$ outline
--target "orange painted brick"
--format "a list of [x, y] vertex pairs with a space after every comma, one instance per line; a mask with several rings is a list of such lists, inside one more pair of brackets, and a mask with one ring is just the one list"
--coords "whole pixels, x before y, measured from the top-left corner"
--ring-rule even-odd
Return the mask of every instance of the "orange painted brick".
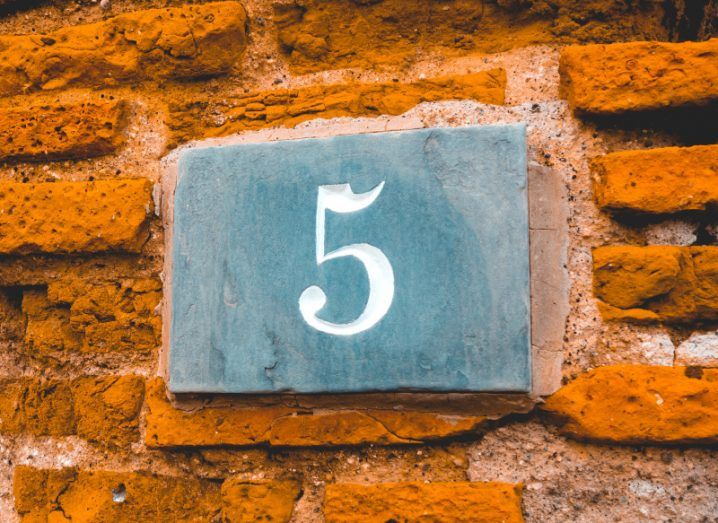
[[718, 145], [687, 147], [672, 147], [611, 153], [593, 160], [592, 165], [594, 176], [594, 192], [598, 205], [606, 209], [624, 211], [634, 211], [660, 214], [684, 211], [703, 210], [718, 203]]
[[246, 47], [246, 12], [239, 2], [217, 2], [176, 8], [152, 9], [123, 14], [98, 23], [64, 28], [50, 34], [16, 35], [0, 36], [0, 95], [7, 96], [31, 91], [55, 89], [70, 86], [108, 86], [154, 79], [203, 77], [228, 73]]
[[222, 500], [222, 516], [224, 521], [229, 521], [233, 523], [252, 523], [260, 521], [269, 521], [279, 523], [286, 523], [290, 520], [294, 507], [295, 502], [301, 495], [300, 485], [297, 481], [245, 480], [235, 477], [224, 481], [221, 488]]
[[598, 114], [607, 114], [685, 106], [701, 106], [718, 100], [718, 38], [703, 42], [668, 43], [664, 42], [636, 42], [565, 47], [561, 52], [560, 63], [562, 93], [568, 100], [572, 108], [579, 112]]
[[151, 181], [143, 179], [122, 179], [116, 180], [89, 182], [22, 183], [0, 182], [0, 254], [55, 253], [69, 253], [111, 251], [138, 252], [148, 237], [148, 222], [152, 210]]
[[518, 523], [523, 521], [521, 506], [521, 485], [493, 482], [478, 483], [460, 482], [437, 482], [431, 483], [408, 482], [367, 485], [353, 484], [327, 484], [324, 505], [324, 515], [327, 523], [357, 522], [366, 523], [384, 523], [390, 521], [414, 521], [428, 522], [441, 521], [481, 523]]
[[487, 419], [481, 416], [450, 416], [432, 413], [379, 410], [318, 410], [272, 406], [259, 408], [237, 407], [222, 404], [220, 400], [186, 410], [174, 407], [166, 397], [164, 382], [160, 377], [148, 383], [146, 426], [146, 445], [154, 447], [270, 444], [276, 446], [305, 446], [416, 443], [429, 440], [480, 432]]
[[218, 512], [221, 505], [219, 484], [208, 480], [157, 475], [149, 472], [122, 472], [79, 470], [74, 468], [56, 469], [38, 469], [25, 466], [15, 468], [13, 488], [16, 509], [23, 522], [48, 522], [73, 521], [96, 522], [211, 521]]
[[581, 375], [548, 398], [542, 408], [556, 423], [560, 424], [562, 432], [575, 438], [631, 444], [648, 443], [701, 443], [718, 441], [718, 369], [702, 369], [686, 367], [669, 367], [638, 365], [618, 365], [598, 368]]
[[718, 319], [718, 247], [630, 246], [609, 246], [595, 249], [593, 253], [594, 281], [594, 292], [599, 301], [599, 307], [605, 319], [619, 319], [641, 321], [687, 322]]
[[144, 381], [139, 376], [108, 376], [104, 377], [83, 377], [70, 380], [46, 380], [38, 378], [24, 378], [16, 380], [4, 380], [0, 385], [0, 433], [15, 435], [24, 434], [39, 436], [65, 436], [76, 435], [102, 446], [127, 446], [139, 440], [139, 416], [143, 401]]
[[505, 102], [506, 72], [502, 69], [493, 69], [476, 73], [432, 78], [409, 83], [357, 83], [333, 85], [319, 85], [296, 89], [286, 89], [257, 92], [238, 97], [223, 97], [217, 101], [208, 97], [170, 103], [170, 127], [177, 143], [199, 138], [222, 136], [249, 130], [255, 130], [270, 127], [291, 127], [308, 120], [318, 118], [352, 117], [402, 114], [420, 103], [454, 99], [470, 99], [489, 104], [501, 105]]
[[124, 141], [123, 128], [125, 123], [124, 106], [120, 101], [96, 103], [57, 103], [28, 107], [3, 108], [0, 112], [0, 160], [37, 160], [93, 157], [110, 153], [116, 150]]

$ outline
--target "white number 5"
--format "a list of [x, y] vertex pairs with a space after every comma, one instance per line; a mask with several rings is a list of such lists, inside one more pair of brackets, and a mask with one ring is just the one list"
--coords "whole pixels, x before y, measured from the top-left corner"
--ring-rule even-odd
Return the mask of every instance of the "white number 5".
[[371, 245], [364, 243], [348, 245], [325, 254], [325, 214], [327, 209], [337, 213], [352, 213], [370, 206], [380, 194], [384, 186], [382, 182], [367, 193], [355, 194], [349, 184], [323, 185], [318, 188], [316, 219], [316, 257], [318, 266], [326, 261], [342, 257], [353, 256], [363, 263], [367, 272], [369, 284], [369, 296], [364, 310], [356, 320], [345, 324], [337, 324], [320, 319], [315, 315], [326, 305], [327, 297], [323, 290], [315, 285], [305, 289], [299, 298], [299, 309], [306, 323], [318, 330], [329, 334], [347, 336], [359, 333], [371, 328], [385, 316], [392, 304], [394, 293], [394, 274], [390, 262], [381, 250]]

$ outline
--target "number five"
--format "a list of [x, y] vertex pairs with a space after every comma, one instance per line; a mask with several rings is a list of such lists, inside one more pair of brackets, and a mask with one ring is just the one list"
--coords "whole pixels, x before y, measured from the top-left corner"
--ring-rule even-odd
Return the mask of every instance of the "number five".
[[367, 272], [369, 284], [369, 295], [364, 311], [356, 320], [346, 324], [337, 324], [320, 319], [316, 315], [326, 304], [327, 296], [319, 286], [310, 286], [303, 291], [299, 299], [299, 309], [306, 323], [319, 331], [334, 335], [349, 336], [368, 330], [381, 320], [387, 313], [393, 300], [394, 290], [394, 274], [390, 262], [381, 250], [371, 245], [364, 243], [348, 245], [325, 254], [325, 215], [327, 210], [339, 213], [352, 213], [369, 207], [380, 194], [384, 186], [383, 181], [367, 193], [355, 194], [349, 184], [323, 185], [318, 188], [316, 219], [316, 253], [317, 265], [336, 258], [352, 256], [362, 262]]

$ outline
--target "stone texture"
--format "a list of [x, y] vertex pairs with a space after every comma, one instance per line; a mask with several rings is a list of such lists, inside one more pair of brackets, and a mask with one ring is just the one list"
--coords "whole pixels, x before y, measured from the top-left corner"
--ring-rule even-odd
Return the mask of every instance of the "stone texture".
[[654, 3], [637, 5], [615, 0], [588, 3], [575, 0], [555, 0], [550, 3], [508, 1], [492, 2], [478, 2], [471, 0], [446, 0], [439, 3], [423, 0], [408, 3], [404, 0], [362, 1], [347, 2], [339, 0], [298, 0], [291, 3], [276, 3], [274, 16], [279, 44], [296, 72], [305, 72], [348, 67], [362, 69], [400, 68], [423, 58], [447, 57], [470, 54], [490, 54], [541, 43], [564, 43], [580, 41], [612, 41], [630, 39], [666, 40], [668, 36], [665, 25], [672, 18], [663, 5]]
[[98, 23], [63, 28], [49, 34], [15, 35], [0, 36], [0, 95], [8, 96], [32, 91], [62, 88], [70, 86], [112, 86], [117, 84], [169, 78], [180, 79], [203, 77], [228, 73], [246, 47], [245, 27], [247, 14], [239, 2], [218, 2], [201, 5], [190, 5], [178, 8], [152, 9], [123, 14]]
[[139, 416], [143, 401], [144, 383], [139, 376], [108, 376], [104, 377], [85, 377], [68, 380], [47, 380], [39, 378], [5, 379], [0, 387], [0, 433], [18, 435], [26, 433], [36, 436], [64, 436], [77, 435], [89, 441], [105, 447], [126, 447], [139, 439]]
[[718, 370], [689, 367], [672, 367], [629, 365], [618, 365], [598, 368], [581, 375], [547, 399], [541, 408], [557, 423], [564, 434], [575, 438], [629, 444], [655, 443], [661, 444], [718, 442]]
[[46, 366], [61, 366], [70, 352], [92, 353], [151, 354], [160, 346], [161, 318], [155, 311], [162, 298], [161, 283], [158, 279], [128, 278], [112, 281], [97, 281], [68, 276], [50, 282], [46, 288], [32, 288], [24, 290], [21, 307], [25, 318], [24, 345], [21, 349], [32, 358]]
[[718, 318], [718, 248], [709, 246], [703, 247], [647, 246], [609, 246], [595, 249], [593, 253], [594, 281], [594, 291], [604, 318], [640, 321], [663, 321], [680, 323], [702, 320], [712, 320]]
[[25, 160], [42, 161], [50, 159], [87, 158], [112, 153], [124, 142], [125, 109], [123, 103], [117, 101], [92, 103], [56, 103], [20, 108], [16, 107], [0, 109], [0, 160]]
[[37, 378], [24, 378], [16, 380], [5, 379], [0, 387], [0, 432], [6, 434], [19, 434], [26, 433], [36, 436], [67, 436], [75, 433], [75, 418], [73, 410], [73, 400], [71, 387], [69, 383], [55, 380], [44, 380]]
[[718, 367], [718, 333], [714, 332], [709, 332], [705, 333], [695, 332], [687, 339], [678, 345], [675, 354], [675, 361], [677, 365], [689, 366], [712, 367]]
[[138, 440], [139, 430], [139, 414], [143, 404], [144, 394], [144, 380], [138, 376], [112, 376], [108, 377], [95, 377], [79, 378], [73, 381], [73, 397], [74, 409], [77, 422], [76, 433], [79, 437], [108, 446], [126, 448]]
[[570, 307], [569, 302], [570, 278], [566, 269], [568, 262], [568, 226], [569, 210], [566, 187], [556, 171], [531, 162], [528, 169], [531, 270], [531, 333], [532, 355], [532, 394], [539, 396], [549, 395], [561, 386], [565, 324]]
[[671, 147], [643, 150], [622, 151], [596, 158], [592, 163], [594, 178], [594, 193], [599, 206], [611, 210], [644, 212], [660, 214], [684, 211], [703, 210], [718, 203], [718, 145], [687, 147]]
[[13, 489], [16, 509], [23, 522], [101, 522], [124, 521], [128, 522], [153, 521], [210, 521], [220, 509], [220, 488], [218, 483], [211, 481], [158, 475], [147, 472], [123, 472], [80, 470], [75, 468], [55, 469], [40, 469], [24, 466], [15, 468]]
[[176, 144], [198, 138], [224, 136], [240, 132], [271, 127], [292, 127], [302, 122], [317, 118], [372, 116], [383, 114], [398, 115], [423, 102], [454, 99], [473, 99], [484, 103], [502, 105], [505, 99], [506, 75], [504, 69], [492, 69], [475, 73], [431, 78], [407, 83], [388, 82], [384, 83], [358, 83], [310, 86], [297, 89], [279, 89], [249, 93], [239, 97], [212, 97], [194, 98], [189, 100], [179, 97], [169, 103], [170, 116], [168, 122]]
[[344, 522], [384, 523], [390, 521], [415, 521], [419, 522], [442, 521], [482, 523], [498, 522], [515, 523], [524, 521], [521, 510], [521, 485], [494, 482], [478, 483], [458, 482], [454, 483], [442, 482], [429, 483], [407, 482], [403, 483], [384, 483], [372, 485], [348, 484], [329, 484], [326, 488], [324, 507], [324, 515], [327, 523]]
[[687, 106], [700, 106], [718, 101], [718, 38], [702, 42], [685, 42], [677, 43], [655, 42], [636, 42], [565, 47], [562, 51], [560, 65], [563, 96], [567, 98], [572, 108], [581, 113], [607, 114]]
[[476, 434], [482, 430], [487, 420], [482, 416], [445, 415], [431, 412], [408, 412], [375, 409], [359, 410], [335, 410], [299, 408], [280, 406], [249, 407], [245, 405], [235, 406], [221, 399], [195, 404], [173, 406], [166, 396], [164, 382], [160, 377], [148, 382], [145, 444], [151, 447], [208, 446], [227, 445], [240, 446], [266, 444], [277, 446], [304, 446], [382, 444], [407, 444], [462, 435]]
[[237, 477], [233, 477], [224, 481], [221, 488], [222, 502], [222, 515], [225, 520], [234, 523], [253, 523], [259, 521], [270, 521], [278, 523], [287, 523], [291, 517], [295, 502], [301, 495], [300, 483], [294, 481], [246, 480]]
[[[525, 129], [520, 125], [428, 129], [186, 149], [178, 159], [171, 243], [171, 318], [169, 346], [169, 388], [174, 393], [195, 392], [259, 393], [285, 391], [306, 393], [408, 390], [453, 391], [528, 391], [530, 387], [528, 218]], [[380, 186], [382, 191], [372, 206], [354, 214], [326, 211], [326, 250], [365, 243], [380, 249], [392, 267], [393, 298], [385, 314], [368, 329], [347, 336], [329, 333], [306, 322], [298, 303], [305, 290], [320, 285], [328, 297], [318, 316], [323, 321], [346, 326], [362, 315], [369, 296], [367, 273], [354, 259], [346, 258], [318, 266], [316, 240], [317, 195], [320, 185], [348, 184], [359, 194]]]
[[151, 192], [152, 184], [146, 179], [120, 179], [106, 181], [84, 182], [21, 183], [0, 182], [0, 254], [57, 253], [69, 253], [109, 251], [139, 252], [148, 235], [148, 223], [152, 207]]

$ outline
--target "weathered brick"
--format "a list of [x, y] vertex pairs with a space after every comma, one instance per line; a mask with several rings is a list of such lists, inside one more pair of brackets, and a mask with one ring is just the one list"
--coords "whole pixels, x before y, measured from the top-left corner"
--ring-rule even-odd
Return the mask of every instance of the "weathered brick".
[[271, 428], [270, 442], [274, 445], [301, 446], [380, 444], [414, 443], [464, 434], [478, 433], [487, 420], [483, 416], [443, 416], [435, 413], [376, 410], [348, 411], [343, 411], [317, 412], [310, 415], [284, 416], [275, 420]]
[[382, 410], [319, 410], [272, 406], [259, 408], [235, 407], [212, 402], [186, 410], [174, 407], [166, 397], [164, 382], [160, 377], [147, 384], [146, 444], [151, 447], [235, 445], [247, 445], [268, 444], [276, 446], [303, 446], [416, 443], [423, 441], [479, 432], [486, 422], [486, 418], [481, 416], [450, 416], [427, 412], [406, 412]]
[[582, 113], [607, 114], [687, 106], [701, 106], [718, 100], [718, 38], [703, 42], [666, 43], [662, 42], [637, 42], [566, 47], [561, 51], [560, 68], [563, 96], [567, 98], [572, 108]]
[[71, 387], [69, 383], [55, 380], [44, 380], [36, 378], [22, 378], [17, 380], [5, 379], [0, 385], [0, 432], [7, 434], [19, 434], [26, 433], [37, 436], [67, 436], [75, 433], [75, 420]]
[[229, 72], [246, 47], [246, 12], [239, 2], [217, 2], [201, 5], [189, 5], [177, 8], [153, 9], [124, 14], [97, 23], [64, 28], [50, 34], [16, 35], [0, 36], [0, 95], [12, 95], [30, 91], [54, 89], [73, 85], [84, 86], [105, 86], [164, 78], [182, 79], [224, 74]]
[[222, 500], [222, 519], [234, 523], [253, 523], [259, 521], [270, 521], [278, 523], [285, 523], [290, 520], [295, 502], [300, 496], [301, 492], [300, 483], [293, 481], [247, 480], [234, 477], [224, 481], [221, 488]]
[[678, 247], [661, 245], [641, 247], [633, 246], [611, 246], [598, 248], [593, 251], [594, 283], [594, 292], [599, 301], [599, 307], [605, 319], [621, 319], [639, 321], [689, 322], [703, 320], [714, 320], [718, 318], [718, 247]]
[[121, 179], [104, 181], [86, 182], [23, 183], [0, 182], [0, 254], [55, 253], [68, 253], [110, 251], [139, 252], [148, 235], [148, 222], [152, 207], [151, 190], [153, 185], [146, 179]]
[[503, 69], [492, 69], [475, 73], [434, 78], [408, 83], [358, 83], [331, 85], [319, 85], [296, 89], [286, 89], [255, 92], [239, 97], [223, 97], [217, 100], [206, 97], [184, 101], [180, 99], [171, 103], [169, 125], [176, 143], [198, 138], [222, 136], [244, 131], [272, 127], [291, 127], [308, 120], [318, 118], [352, 117], [402, 114], [420, 103], [451, 99], [471, 99], [490, 104], [503, 105], [505, 98], [506, 74]]
[[457, 55], [495, 53], [539, 43], [566, 43], [580, 41], [613, 41], [629, 39], [665, 40], [668, 36], [666, 28], [670, 15], [661, 3], [639, 4], [617, 0], [586, 3], [574, 0], [553, 0], [549, 3], [508, 1], [480, 2], [473, 0], [412, 1], [400, 0], [364, 0], [348, 2], [344, 0], [296, 0], [290, 3], [274, 3], [274, 17], [280, 47], [288, 56], [292, 68], [299, 73], [329, 69], [348, 68], [373, 69], [404, 66], [409, 63], [439, 55], [443, 58]]
[[23, 522], [83, 521], [101, 522], [124, 521], [130, 522], [151, 521], [211, 521], [219, 511], [221, 505], [219, 484], [213, 481], [157, 475], [149, 472], [120, 472], [79, 470], [74, 468], [56, 469], [38, 469], [25, 466], [15, 468], [13, 488], [16, 508]]
[[0, 385], [0, 433], [17, 435], [26, 433], [37, 436], [64, 436], [77, 435], [99, 445], [111, 447], [126, 446], [139, 440], [139, 416], [143, 401], [144, 381], [139, 376], [108, 376], [104, 377], [85, 377], [68, 380], [46, 380], [39, 378], [6, 379]]
[[390, 521], [443, 521], [481, 523], [512, 522], [522, 522], [521, 497], [522, 486], [496, 482], [475, 483], [463, 482], [435, 482], [431, 483], [408, 482], [367, 485], [353, 484], [327, 484], [324, 505], [324, 515], [327, 523], [342, 522], [384, 523]]
[[598, 368], [581, 375], [548, 398], [542, 408], [560, 426], [563, 433], [576, 438], [630, 444], [653, 443], [665, 444], [718, 442], [718, 369], [703, 369], [687, 367], [670, 367], [635, 365], [618, 365]]
[[38, 160], [93, 157], [110, 153], [116, 150], [124, 141], [123, 129], [125, 122], [124, 104], [117, 101], [94, 103], [57, 103], [27, 107], [3, 108], [0, 112], [0, 160]]
[[20, 349], [32, 359], [46, 366], [63, 365], [71, 353], [122, 353], [127, 356], [150, 354], [160, 346], [161, 318], [155, 310], [161, 300], [161, 282], [156, 279], [125, 279], [107, 282], [95, 282], [69, 277], [48, 283], [47, 289], [31, 288], [23, 290], [22, 309], [25, 321], [24, 345]]
[[127, 447], [138, 440], [139, 432], [139, 414], [143, 403], [144, 393], [144, 380], [138, 376], [111, 376], [109, 377], [88, 377], [75, 379], [72, 385], [75, 415], [77, 420], [76, 433], [79, 437], [108, 446]]
[[594, 192], [598, 205], [606, 209], [624, 211], [634, 211], [660, 214], [684, 211], [703, 210], [718, 203], [718, 145], [687, 147], [671, 147], [646, 150], [624, 151], [610, 154], [594, 159], [592, 165], [594, 176]]

